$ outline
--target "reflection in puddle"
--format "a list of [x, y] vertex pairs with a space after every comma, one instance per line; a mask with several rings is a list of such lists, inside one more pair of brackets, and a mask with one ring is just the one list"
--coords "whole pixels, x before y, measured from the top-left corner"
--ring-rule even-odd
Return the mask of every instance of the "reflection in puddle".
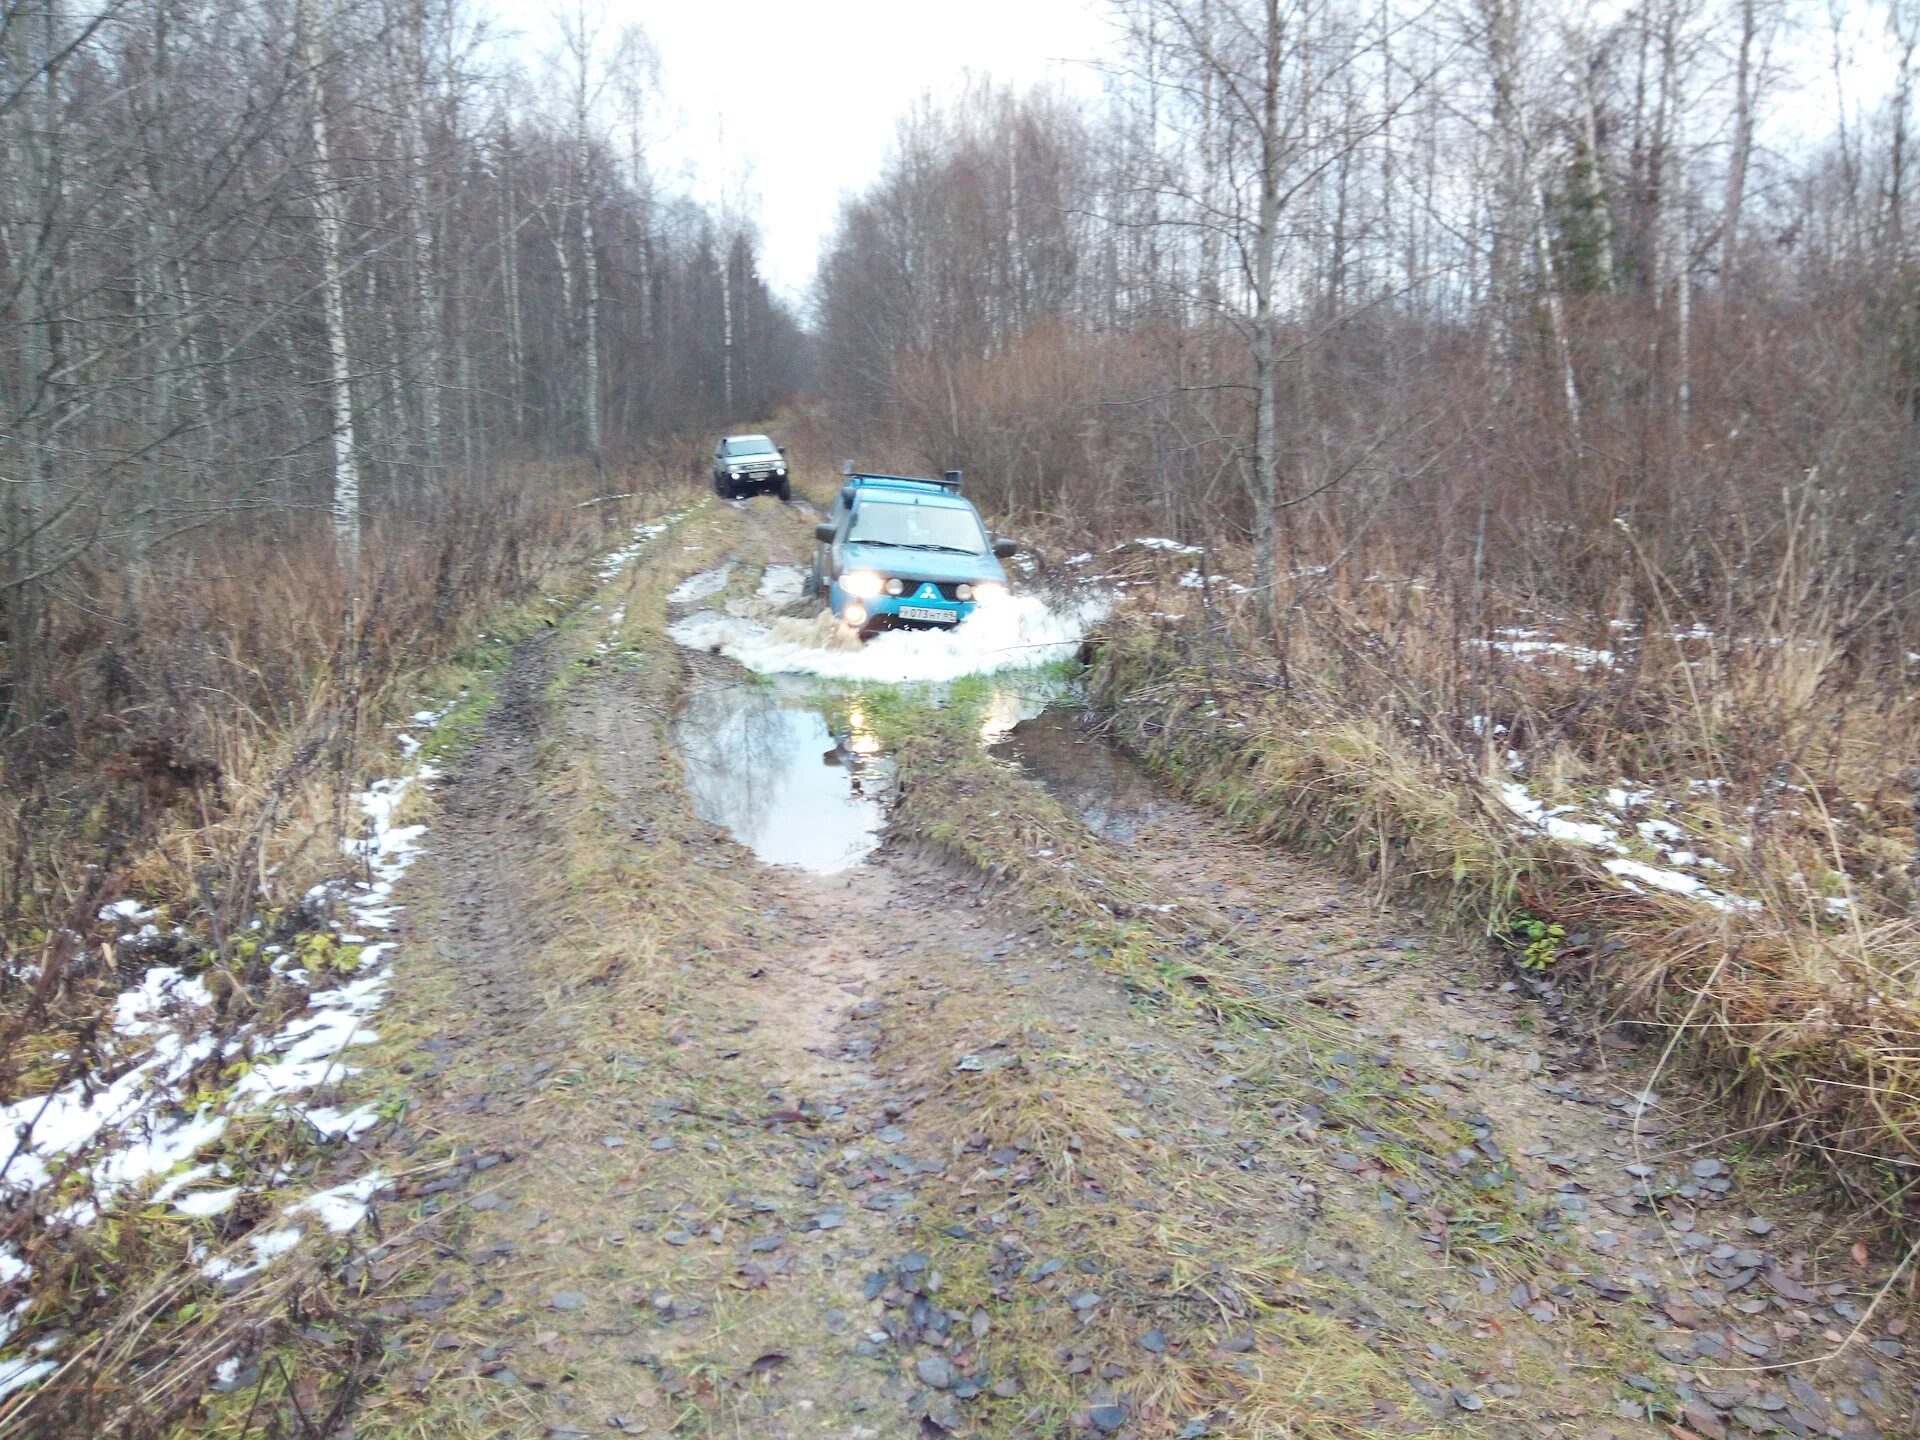
[[763, 861], [830, 874], [857, 864], [876, 847], [883, 816], [881, 800], [888, 778], [885, 762], [844, 748], [819, 708], [761, 686], [735, 686], [694, 694], [677, 724], [687, 791], [694, 809], [704, 820], [725, 826]]
[[1085, 732], [1070, 709], [1054, 709], [1020, 725], [1012, 738], [1012, 755], [1070, 812], [1103, 838], [1119, 844], [1130, 844], [1143, 829], [1171, 812], [1172, 807], [1143, 770], [1111, 746]]
[[[690, 697], [676, 724], [687, 793], [696, 814], [726, 828], [764, 862], [831, 874], [857, 865], [878, 846], [893, 772], [858, 692], [824, 695], [816, 691], [746, 683], [699, 692]], [[1066, 681], [1028, 676], [993, 685], [979, 702], [981, 741], [995, 744], [1060, 696]], [[948, 687], [930, 687], [921, 693], [934, 706], [946, 704]]]

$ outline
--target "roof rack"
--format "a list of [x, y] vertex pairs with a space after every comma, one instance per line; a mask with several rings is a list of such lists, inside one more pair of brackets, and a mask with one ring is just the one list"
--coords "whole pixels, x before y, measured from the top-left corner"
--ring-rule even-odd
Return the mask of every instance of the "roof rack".
[[859, 471], [852, 460], [845, 460], [843, 464], [843, 475], [848, 485], [863, 481], [893, 482], [934, 486], [957, 495], [962, 489], [963, 472], [958, 469], [946, 470], [942, 477], [937, 479]]

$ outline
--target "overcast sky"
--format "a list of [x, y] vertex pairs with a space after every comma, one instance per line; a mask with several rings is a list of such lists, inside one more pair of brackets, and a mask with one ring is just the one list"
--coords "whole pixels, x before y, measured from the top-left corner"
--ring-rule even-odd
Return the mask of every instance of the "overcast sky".
[[[924, 92], [950, 96], [971, 72], [1021, 87], [1048, 80], [1094, 92], [1099, 84], [1085, 62], [1111, 52], [1112, 33], [1104, 0], [781, 0], [603, 0], [609, 35], [628, 23], [644, 28], [658, 53], [666, 106], [656, 122], [651, 158], [656, 175], [700, 198], [743, 205], [762, 227], [765, 272], [782, 294], [803, 301], [844, 193], [856, 192], [877, 177], [898, 120]], [[522, 37], [518, 49], [530, 55], [550, 47], [556, 30], [552, 0], [492, 0], [486, 7]]]
[[[879, 173], [899, 120], [923, 94], [951, 97], [972, 74], [1021, 88], [1046, 81], [1093, 98], [1100, 87], [1094, 63], [1118, 51], [1108, 0], [595, 0], [478, 0], [514, 38], [509, 47], [536, 73], [558, 39], [556, 12], [584, 2], [589, 15], [604, 14], [606, 43], [625, 25], [644, 29], [658, 54], [663, 100], [650, 128], [649, 159], [658, 177], [696, 197], [744, 213], [761, 227], [765, 273], [780, 293], [803, 305], [843, 195], [865, 188]], [[1802, 6], [1771, 56], [1780, 69], [1761, 141], [1791, 147], [1831, 133], [1838, 110], [1833, 77], [1833, 42], [1824, 7]], [[1841, 63], [1850, 104], [1866, 112], [1886, 94], [1891, 70], [1881, 0], [1840, 0], [1850, 18]], [[1563, 0], [1591, 24], [1626, 0]]]

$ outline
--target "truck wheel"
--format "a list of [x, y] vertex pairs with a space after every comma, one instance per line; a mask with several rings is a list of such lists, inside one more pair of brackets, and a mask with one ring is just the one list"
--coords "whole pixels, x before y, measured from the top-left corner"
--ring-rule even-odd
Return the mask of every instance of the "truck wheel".
[[784, 477], [779, 480], [776, 489], [778, 499], [783, 503], [792, 503], [792, 494], [790, 480]]

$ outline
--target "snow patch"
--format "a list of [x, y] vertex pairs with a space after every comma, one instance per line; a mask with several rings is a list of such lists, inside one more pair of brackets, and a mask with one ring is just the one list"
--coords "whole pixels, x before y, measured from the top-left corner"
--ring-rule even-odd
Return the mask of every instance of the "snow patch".
[[1697, 877], [1678, 871], [1663, 869], [1628, 859], [1617, 859], [1604, 862], [1606, 870], [1625, 881], [1638, 882], [1661, 890], [1694, 898], [1719, 910], [1754, 910], [1759, 908], [1755, 902], [1723, 895], [1713, 890]]
[[116, 996], [113, 1025], [116, 1033], [125, 1036], [149, 1036], [166, 1027], [164, 1019], [151, 1019], [181, 1005], [204, 1007], [213, 1004], [213, 997], [199, 977], [188, 977], [175, 967], [160, 966], [147, 970], [140, 983]]
[[1199, 590], [1210, 584], [1215, 588], [1224, 589], [1236, 594], [1252, 594], [1252, 587], [1232, 580], [1217, 574], [1208, 575], [1195, 568], [1179, 577], [1178, 583], [1182, 588]]
[[332, 1233], [341, 1234], [356, 1228], [366, 1217], [374, 1194], [389, 1182], [382, 1174], [374, 1172], [362, 1177], [314, 1194], [305, 1200], [287, 1208], [285, 1213], [289, 1216], [305, 1214], [313, 1216]]
[[1587, 672], [1596, 669], [1611, 669], [1617, 662], [1616, 653], [1610, 650], [1602, 650], [1551, 639], [1539, 638], [1544, 632], [1508, 630], [1497, 632], [1500, 637], [1492, 640], [1473, 639], [1470, 643], [1526, 661], [1533, 661], [1557, 657], [1567, 660], [1576, 670]]
[[628, 544], [602, 557], [596, 564], [596, 573], [603, 582], [610, 580], [640, 555], [652, 540], [665, 533], [685, 518], [689, 511], [681, 511], [653, 522], [645, 522], [634, 527]]
[[[1640, 890], [1645, 886], [1695, 899], [1722, 911], [1759, 909], [1755, 902], [1719, 892], [1696, 875], [1677, 869], [1664, 869], [1631, 858], [1617, 831], [1618, 817], [1608, 816], [1609, 821], [1567, 819], [1567, 807], [1549, 808], [1518, 782], [1507, 781], [1494, 786], [1497, 797], [1526, 827], [1562, 843], [1612, 851], [1615, 857], [1603, 861], [1604, 868], [1629, 889]], [[1656, 818], [1640, 821], [1635, 828], [1641, 839], [1660, 850], [1670, 864], [1723, 872], [1728, 868], [1707, 856], [1662, 842], [1685, 839], [1685, 831], [1671, 821]], [[1654, 799], [1654, 793], [1617, 787], [1607, 792], [1608, 802], [1620, 809], [1628, 809]]]
[[1611, 828], [1597, 822], [1571, 821], [1550, 810], [1517, 782], [1503, 782], [1496, 793], [1509, 810], [1541, 832], [1558, 841], [1624, 852], [1625, 848]]
[[248, 1246], [254, 1255], [251, 1264], [227, 1257], [215, 1257], [202, 1265], [202, 1273], [211, 1279], [233, 1283], [249, 1278], [263, 1270], [274, 1261], [295, 1249], [303, 1237], [303, 1230], [296, 1225], [277, 1230], [253, 1233], [247, 1237]]
[[0, 1359], [0, 1400], [29, 1384], [35, 1383], [57, 1368], [54, 1362], [46, 1360], [16, 1359]]
[[1134, 546], [1173, 554], [1191, 556], [1205, 553], [1205, 547], [1186, 544], [1163, 537], [1143, 537], [1114, 546], [1113, 551], [1119, 551]]
[[192, 1192], [181, 1196], [173, 1201], [173, 1208], [180, 1213], [195, 1218], [207, 1218], [224, 1213], [245, 1193], [244, 1188], [235, 1186], [226, 1188]]
[[324, 1137], [331, 1139], [354, 1139], [378, 1123], [380, 1116], [372, 1105], [362, 1105], [349, 1110], [328, 1107], [310, 1108], [302, 1112], [302, 1118]]

